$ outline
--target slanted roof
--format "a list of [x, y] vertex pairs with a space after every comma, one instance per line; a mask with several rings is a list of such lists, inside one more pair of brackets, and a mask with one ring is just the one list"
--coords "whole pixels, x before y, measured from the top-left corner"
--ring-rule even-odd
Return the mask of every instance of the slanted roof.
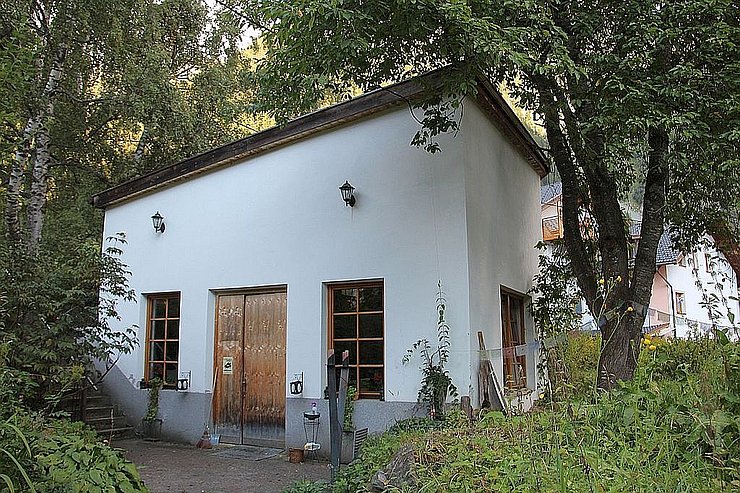
[[[681, 252], [674, 248], [670, 233], [669, 228], [665, 227], [659, 241], [656, 254], [656, 266], [660, 266], [664, 265], [677, 263]], [[634, 238], [639, 238], [641, 231], [641, 222], [634, 222], [630, 224], [630, 236]]]
[[549, 202], [562, 194], [562, 182], [558, 182], [549, 185], [545, 185], [541, 186], [541, 205]]
[[673, 247], [673, 243], [667, 230], [664, 231], [659, 240], [656, 257], [656, 266], [659, 266], [669, 264], [676, 264], [681, 253]]
[[[308, 114], [281, 125], [251, 135], [159, 169], [98, 193], [91, 198], [91, 202], [95, 207], [102, 208], [115, 204], [212, 170], [232, 164], [244, 159], [316, 134], [422, 98], [426, 93], [443, 88], [443, 70], [438, 70], [415, 78], [369, 92], [347, 101]], [[491, 121], [518, 150], [540, 177], [544, 177], [550, 170], [543, 154], [521, 122], [491, 83], [480, 77], [475, 100]]]

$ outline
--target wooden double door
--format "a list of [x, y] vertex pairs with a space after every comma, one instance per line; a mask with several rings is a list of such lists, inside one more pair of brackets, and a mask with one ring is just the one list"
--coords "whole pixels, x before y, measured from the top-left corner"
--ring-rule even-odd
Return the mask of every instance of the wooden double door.
[[221, 294], [217, 295], [217, 304], [215, 328], [215, 384], [213, 404], [214, 425], [222, 440], [227, 443], [284, 446], [285, 426], [285, 372], [287, 301], [286, 290], [278, 290]]

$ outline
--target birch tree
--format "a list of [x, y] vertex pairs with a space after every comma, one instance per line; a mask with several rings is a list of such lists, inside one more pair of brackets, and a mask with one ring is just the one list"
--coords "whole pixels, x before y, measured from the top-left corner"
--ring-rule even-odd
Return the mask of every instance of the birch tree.
[[99, 219], [91, 208], [85, 206], [85, 195], [167, 163], [248, 134], [268, 123], [267, 119], [251, 117], [250, 80], [254, 62], [242, 51], [240, 21], [227, 12], [211, 11], [202, 0], [120, 0], [25, 0], [0, 6], [3, 37], [0, 41], [0, 92], [2, 125], [0, 153], [5, 188], [4, 203], [5, 234], [14, 248], [36, 255], [42, 238], [49, 200], [65, 192], [68, 206], [79, 208], [79, 213], [90, 225], [87, 233], [96, 237]]

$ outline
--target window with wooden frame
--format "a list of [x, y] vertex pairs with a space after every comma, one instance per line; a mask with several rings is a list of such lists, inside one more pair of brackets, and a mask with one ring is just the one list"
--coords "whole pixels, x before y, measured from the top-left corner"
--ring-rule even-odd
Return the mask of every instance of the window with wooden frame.
[[686, 315], [686, 304], [685, 293], [679, 292], [675, 292], [676, 309], [676, 313], [680, 315]]
[[179, 337], [180, 321], [180, 293], [165, 293], [147, 296], [147, 333], [145, 379], [149, 381], [155, 378], [161, 379], [165, 387], [176, 387], [178, 378]]
[[506, 388], [511, 389], [525, 388], [527, 384], [526, 377], [526, 353], [520, 346], [525, 344], [525, 325], [524, 310], [525, 300], [523, 296], [502, 288], [501, 293], [501, 307], [502, 327], [504, 378]]
[[349, 384], [357, 389], [357, 398], [384, 399], [384, 316], [383, 281], [334, 284], [328, 287], [329, 317], [329, 346], [338, 356], [337, 361], [340, 361], [342, 352], [348, 349], [350, 370]]

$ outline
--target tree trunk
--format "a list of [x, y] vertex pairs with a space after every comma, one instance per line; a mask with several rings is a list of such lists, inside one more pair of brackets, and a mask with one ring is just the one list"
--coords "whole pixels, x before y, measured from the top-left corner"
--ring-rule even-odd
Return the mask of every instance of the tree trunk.
[[638, 361], [643, 324], [646, 317], [652, 294], [652, 284], [656, 269], [656, 257], [658, 244], [664, 228], [664, 218], [665, 198], [669, 172], [666, 156], [668, 151], [668, 135], [663, 129], [651, 128], [648, 133], [648, 140], [650, 148], [643, 204], [642, 219], [639, 244], [629, 287], [624, 276], [623, 282], [615, 284], [613, 300], [608, 303], [609, 307], [601, 321], [602, 347], [598, 369], [598, 386], [602, 389], [612, 389], [618, 380], [628, 380], [632, 378]]
[[716, 248], [721, 251], [735, 272], [736, 276], [740, 279], [740, 242], [730, 234], [727, 227], [718, 226], [713, 229], [710, 233], [714, 240]]
[[[41, 98], [41, 103], [35, 118], [37, 122], [33, 147], [33, 166], [31, 173], [30, 196], [27, 211], [28, 242], [27, 247], [29, 253], [34, 254], [38, 251], [44, 220], [45, 207], [47, 199], [49, 174], [49, 167], [51, 163], [51, 145], [48, 124], [54, 115], [54, 99], [61, 79], [63, 75], [66, 48], [62, 45], [58, 47], [54, 55], [54, 59]], [[30, 160], [26, 158], [25, 163], [27, 167]]]
[[35, 117], [31, 117], [27, 121], [22, 134], [22, 138], [17, 150], [11, 163], [11, 171], [9, 175], [8, 184], [6, 195], [6, 206], [5, 213], [6, 231], [11, 244], [17, 247], [22, 247], [24, 240], [22, 231], [21, 216], [22, 203], [21, 196], [21, 192], [23, 187], [25, 171], [27, 169], [34, 137], [38, 127], [38, 122]]

